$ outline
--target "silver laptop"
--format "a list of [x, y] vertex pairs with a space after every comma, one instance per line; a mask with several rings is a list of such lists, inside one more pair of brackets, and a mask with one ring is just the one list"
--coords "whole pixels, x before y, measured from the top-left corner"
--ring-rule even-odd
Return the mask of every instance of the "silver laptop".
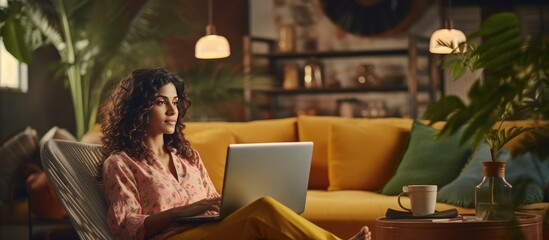
[[277, 142], [271, 143], [229, 144], [227, 154], [223, 188], [219, 215], [186, 217], [175, 218], [175, 221], [181, 223], [191, 223], [215, 221], [221, 220], [235, 211], [262, 197], [269, 196], [291, 209], [300, 215], [304, 210], [312, 155], [313, 147], [313, 142]]

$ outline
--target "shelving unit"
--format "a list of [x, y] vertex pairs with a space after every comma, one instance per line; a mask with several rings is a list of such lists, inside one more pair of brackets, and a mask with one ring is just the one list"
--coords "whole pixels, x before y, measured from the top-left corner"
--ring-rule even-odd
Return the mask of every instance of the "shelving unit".
[[[253, 90], [249, 87], [253, 78], [248, 75], [244, 92], [245, 99], [251, 102], [257, 102], [258, 98], [263, 100], [258, 107], [264, 111], [270, 113], [270, 118], [277, 118], [278, 104], [278, 98], [286, 96], [311, 95], [350, 94], [354, 96], [376, 93], [400, 93], [407, 94], [409, 101], [409, 109], [410, 117], [418, 118], [418, 93], [427, 92], [429, 101], [433, 101], [441, 94], [440, 77], [435, 65], [433, 57], [426, 49], [429, 40], [411, 36], [408, 37], [408, 48], [396, 49], [359, 50], [349, 51], [318, 51], [283, 53], [276, 51], [276, 40], [270, 39], [244, 36], [244, 71], [249, 74], [260, 61], [270, 74], [275, 77], [278, 86], [272, 89], [264, 90]], [[281, 87], [283, 79], [276, 73], [280, 71], [278, 64], [285, 61], [299, 61], [312, 58], [322, 61], [329, 59], [347, 59], [369, 57], [389, 57], [387, 56], [408, 57], [408, 70], [405, 85], [386, 85], [362, 87], [316, 88], [285, 89]], [[426, 69], [419, 69], [418, 64], [419, 57], [426, 57], [428, 62]], [[428, 77], [428, 84], [423, 87], [418, 84], [419, 76]], [[246, 114], [248, 119], [265, 118], [264, 114], [257, 116], [253, 115], [250, 108]], [[254, 52], [253, 44], [263, 45], [263, 52]]]

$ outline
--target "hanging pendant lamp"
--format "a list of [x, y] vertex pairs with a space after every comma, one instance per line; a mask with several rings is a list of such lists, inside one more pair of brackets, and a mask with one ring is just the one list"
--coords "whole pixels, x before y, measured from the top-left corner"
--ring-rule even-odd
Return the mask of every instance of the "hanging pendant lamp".
[[209, 10], [208, 15], [208, 24], [206, 28], [206, 35], [198, 40], [195, 46], [195, 57], [201, 59], [213, 59], [224, 58], [230, 56], [230, 48], [229, 43], [226, 38], [220, 35], [216, 35], [215, 27], [212, 22], [212, 0], [209, 0], [208, 3]]
[[[459, 51], [459, 44], [466, 41], [465, 35], [461, 30], [453, 29], [452, 22], [448, 17], [449, 13], [450, 3], [446, 4], [446, 1], [444, 0], [444, 4], [443, 8], [444, 28], [437, 30], [432, 34], [430, 39], [429, 50], [431, 53], [442, 54], [449, 54], [455, 51]], [[440, 44], [441, 42], [448, 44], [453, 48]]]

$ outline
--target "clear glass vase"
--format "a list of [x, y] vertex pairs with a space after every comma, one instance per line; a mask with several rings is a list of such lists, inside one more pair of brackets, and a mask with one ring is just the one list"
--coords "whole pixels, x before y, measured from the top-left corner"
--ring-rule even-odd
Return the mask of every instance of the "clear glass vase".
[[505, 179], [505, 166], [506, 162], [501, 162], [492, 161], [488, 162], [483, 162], [483, 178], [481, 183], [475, 187], [475, 206], [476, 218], [479, 220], [510, 220], [514, 218], [514, 211], [512, 201], [512, 194], [511, 196], [512, 187]]

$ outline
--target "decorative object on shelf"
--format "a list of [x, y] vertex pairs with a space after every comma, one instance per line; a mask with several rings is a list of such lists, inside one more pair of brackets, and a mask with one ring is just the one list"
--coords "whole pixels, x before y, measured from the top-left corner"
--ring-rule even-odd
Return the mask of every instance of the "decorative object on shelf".
[[[443, 0], [443, 10], [444, 28], [437, 30], [432, 34], [430, 39], [429, 50], [431, 53], [442, 54], [447, 54], [451, 53], [455, 51], [460, 51], [458, 47], [460, 43], [466, 42], [466, 38], [464, 33], [457, 29], [453, 29], [453, 25], [450, 16], [449, 18], [451, 4], [451, 0]], [[441, 44], [445, 42], [447, 44]]]
[[315, 108], [307, 107], [309, 108], [300, 109], [296, 109], [295, 114], [297, 116], [313, 116], [317, 115], [317, 110]]
[[294, 52], [295, 50], [295, 36], [296, 32], [295, 27], [293, 24], [283, 24], [285, 25], [281, 25], [278, 29], [278, 51], [286, 53], [287, 52]]
[[483, 176], [482, 181], [475, 189], [475, 209], [477, 220], [512, 220], [514, 216], [513, 202], [511, 193], [512, 187], [505, 179], [505, 168], [506, 162], [492, 161], [483, 162]]
[[323, 67], [321, 62], [314, 58], [309, 58], [305, 64], [304, 66], [303, 83], [304, 87], [308, 89], [313, 88], [322, 88], [324, 84], [324, 80]]
[[363, 64], [358, 67], [357, 75], [356, 80], [355, 82], [357, 86], [362, 87], [376, 86], [380, 85], [380, 79], [375, 70], [375, 66], [372, 64]]
[[360, 115], [361, 117], [370, 118], [379, 118], [386, 117], [388, 112], [386, 106], [385, 101], [381, 100], [371, 100], [363, 103], [360, 110]]
[[[428, 39], [408, 34], [409, 40], [408, 48], [391, 48], [356, 50], [321, 50], [313, 52], [299, 52], [299, 47], [294, 53], [284, 53], [276, 52], [277, 40], [266, 39], [259, 37], [244, 37], [245, 46], [258, 45], [257, 49], [244, 48], [244, 54], [249, 61], [244, 61], [245, 68], [266, 70], [272, 76], [277, 78], [277, 88], [273, 88], [252, 92], [254, 96], [264, 95], [271, 101], [263, 106], [273, 112], [282, 112], [286, 106], [294, 106], [299, 105], [294, 101], [285, 101], [298, 96], [306, 95], [310, 98], [332, 101], [331, 104], [323, 104], [321, 114], [338, 115], [334, 99], [326, 96], [334, 96], [343, 93], [347, 96], [338, 96], [334, 98], [360, 97], [374, 93], [382, 99], [388, 99], [394, 97], [400, 98], [409, 96], [411, 102], [397, 101], [392, 101], [386, 115], [395, 116], [408, 116], [416, 118], [419, 106], [418, 94], [425, 92], [429, 92], [429, 101], [434, 101], [434, 97], [442, 90], [439, 85], [433, 84], [420, 88], [413, 88], [408, 86], [417, 86], [417, 78], [428, 79], [430, 83], [438, 82], [438, 77], [428, 73], [435, 71], [435, 64], [431, 64], [434, 59], [425, 57], [428, 52]], [[357, 66], [366, 63], [374, 63], [369, 60], [360, 60], [355, 57], [384, 57], [391, 56], [408, 57], [408, 65], [403, 61], [376, 64], [377, 71], [380, 75], [380, 86], [364, 87], [357, 87]], [[311, 58], [323, 64], [325, 72], [321, 72], [322, 80], [322, 86], [313, 86], [312, 81], [305, 84], [304, 63]], [[300, 63], [300, 89], [284, 89], [284, 64], [292, 62]], [[427, 64], [417, 65], [418, 60], [426, 60]], [[353, 60], [354, 64], [350, 62], [340, 62], [338, 59]], [[311, 81], [311, 68], [308, 68], [308, 80]], [[287, 116], [287, 114], [274, 114], [274, 116]], [[418, 53], [418, 47], [423, 50]], [[414, 52], [419, 54], [410, 54]]]
[[293, 18], [295, 22], [300, 28], [298, 32], [300, 33], [298, 38], [300, 41], [300, 51], [316, 51], [318, 48], [318, 39], [317, 26], [318, 18], [319, 14], [315, 12], [315, 1], [305, 0], [296, 0], [291, 6], [291, 10]]
[[[383, 77], [381, 78], [380, 82], [382, 82], [384, 86], [403, 86], [407, 85], [406, 80], [407, 77], [406, 74], [405, 66], [398, 64], [387, 64], [383, 66], [383, 68], [385, 73]], [[418, 69], [427, 69], [427, 66], [423, 67], [419, 66]], [[417, 84], [421, 84], [419, 82], [420, 77], [418, 76], [416, 81], [418, 81]]]
[[327, 82], [326, 85], [327, 88], [333, 89], [337, 89], [341, 88], [341, 81], [337, 79], [330, 78]]
[[283, 67], [283, 81], [282, 88], [285, 89], [297, 89], [300, 87], [300, 83], [299, 79], [300, 73], [299, 65], [296, 63], [285, 63]]
[[195, 57], [201, 59], [213, 59], [224, 58], [230, 56], [230, 48], [228, 40], [223, 36], [215, 34], [217, 33], [213, 24], [213, 15], [212, 0], [208, 0], [208, 24], [206, 28], [206, 35], [198, 40], [195, 46]]
[[310, 52], [317, 51], [318, 49], [318, 34], [316, 28], [309, 26], [310, 27], [305, 27], [302, 32], [303, 32], [302, 38], [304, 39], [303, 44], [303, 50], [306, 52]]
[[344, 98], [342, 99], [338, 99], [337, 102], [337, 112], [339, 116], [344, 117], [348, 117], [350, 118], [355, 117], [355, 113], [360, 102], [358, 99], [354, 98]]
[[406, 0], [321, 0], [322, 8], [325, 14], [333, 23], [349, 33], [364, 36], [397, 34], [408, 28], [420, 11], [423, 1], [417, 0], [412, 1]]

